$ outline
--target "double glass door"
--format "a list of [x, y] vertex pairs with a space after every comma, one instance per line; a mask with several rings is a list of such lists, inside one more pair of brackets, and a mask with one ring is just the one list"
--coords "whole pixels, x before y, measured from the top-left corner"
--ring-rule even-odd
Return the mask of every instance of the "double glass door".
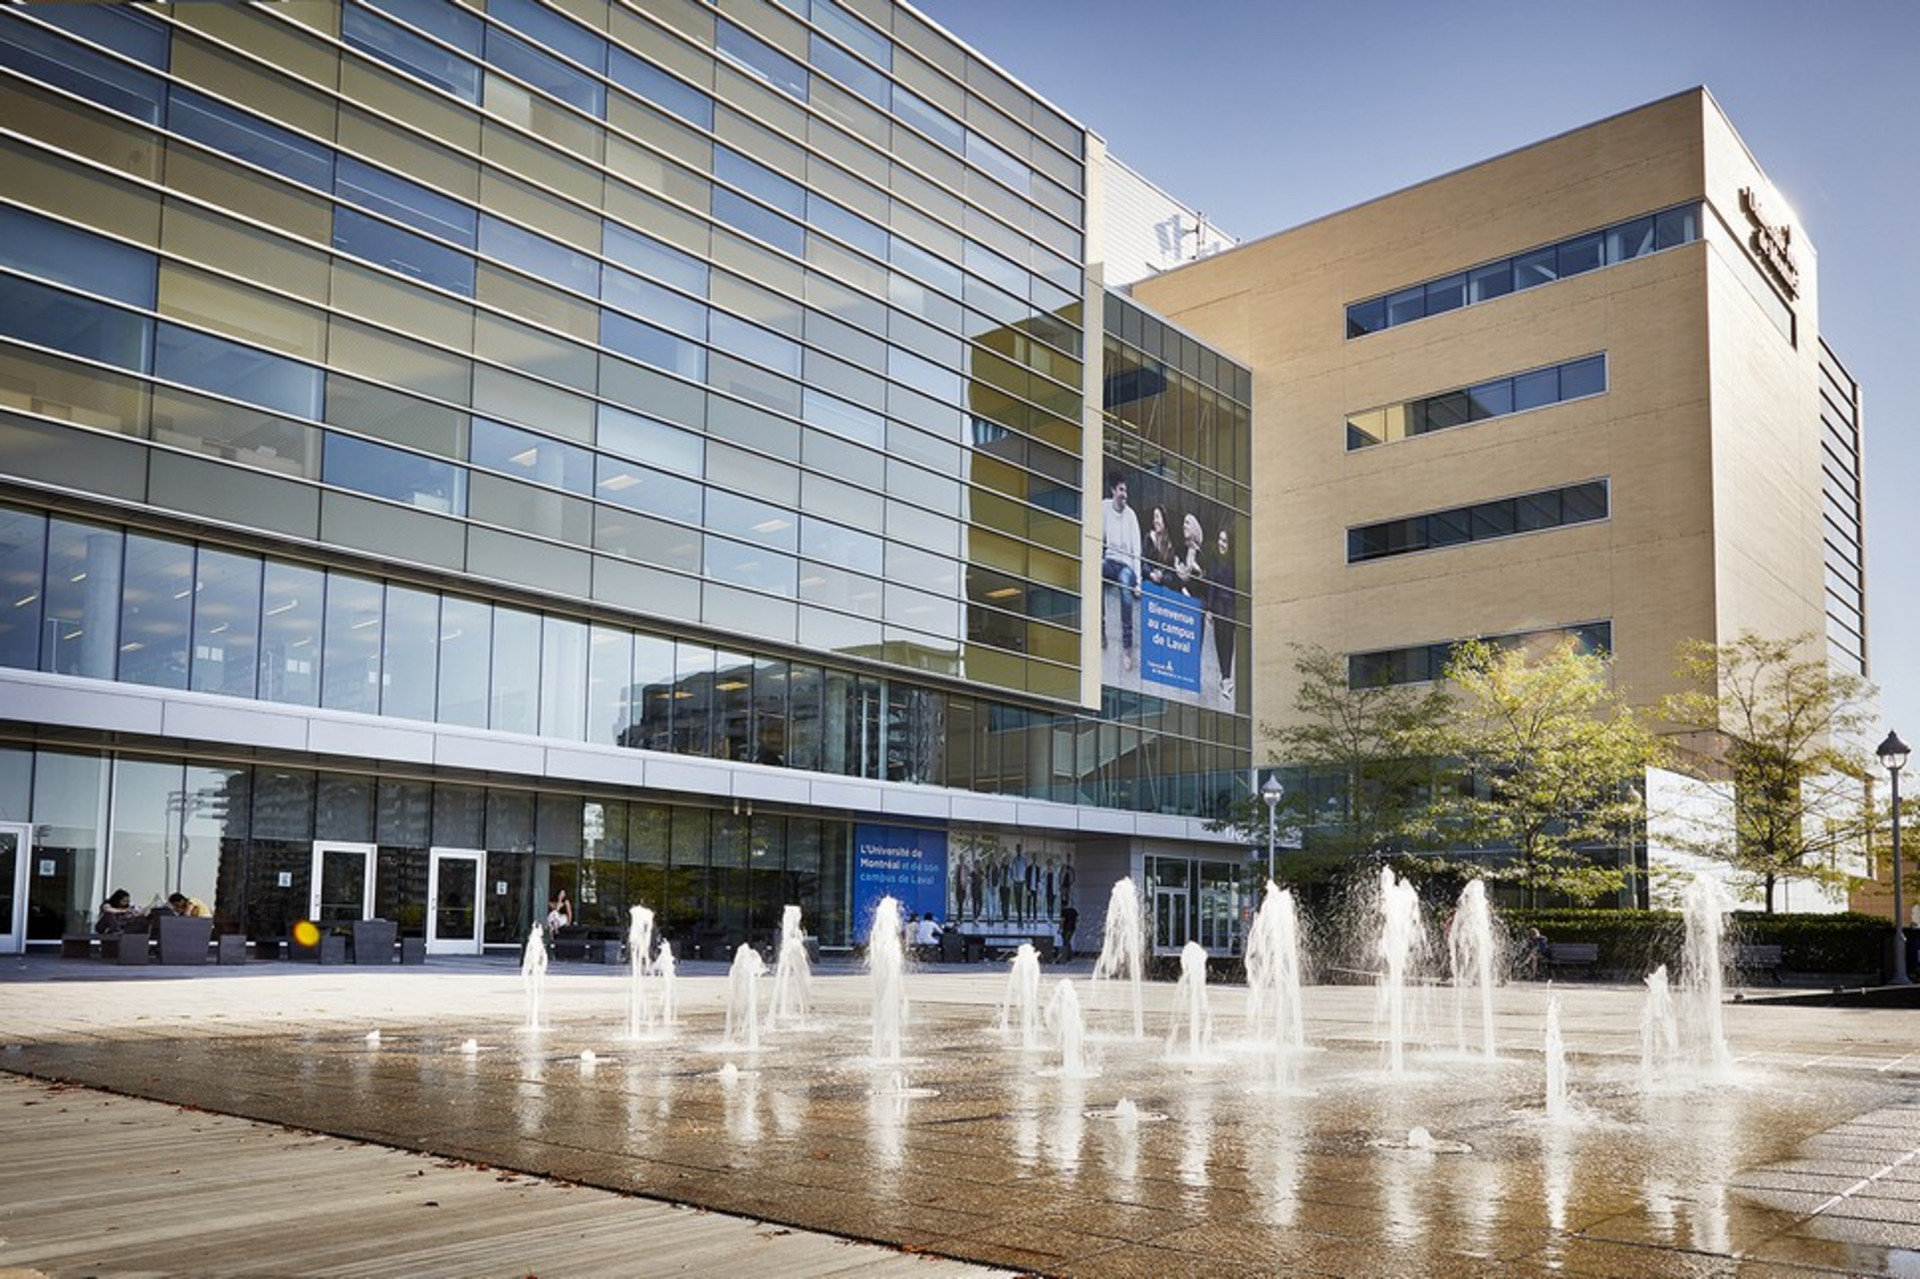
[[478, 849], [435, 848], [430, 849], [426, 949], [429, 954], [482, 954], [484, 945], [484, 912], [482, 903], [486, 854]]
[[28, 867], [31, 851], [31, 828], [25, 825], [0, 824], [0, 953], [19, 953], [24, 950], [26, 931], [26, 910]]
[[1185, 888], [1161, 888], [1156, 889], [1154, 895], [1153, 930], [1152, 942], [1155, 953], [1178, 953], [1190, 938], [1190, 892]]

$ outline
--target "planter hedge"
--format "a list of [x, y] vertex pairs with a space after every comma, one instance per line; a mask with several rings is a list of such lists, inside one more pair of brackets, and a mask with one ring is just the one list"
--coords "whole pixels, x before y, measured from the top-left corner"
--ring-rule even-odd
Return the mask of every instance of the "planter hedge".
[[[1618, 976], [1639, 977], [1664, 964], [1677, 975], [1685, 927], [1679, 912], [1606, 909], [1507, 910], [1500, 917], [1512, 937], [1522, 937], [1529, 928], [1538, 928], [1550, 942], [1580, 942], [1598, 945], [1598, 969]], [[1878, 917], [1855, 914], [1775, 914], [1735, 912], [1728, 945], [1780, 945], [1784, 971], [1811, 974], [1866, 974], [1879, 972], [1890, 925]]]

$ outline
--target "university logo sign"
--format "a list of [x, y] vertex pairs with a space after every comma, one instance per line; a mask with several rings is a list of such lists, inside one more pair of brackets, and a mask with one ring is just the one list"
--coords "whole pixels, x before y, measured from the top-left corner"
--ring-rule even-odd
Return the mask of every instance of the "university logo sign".
[[1757, 257], [1791, 297], [1797, 297], [1799, 290], [1799, 268], [1792, 249], [1792, 227], [1788, 222], [1774, 223], [1769, 217], [1761, 195], [1753, 187], [1744, 187], [1740, 193], [1742, 207], [1752, 225], [1750, 244]]

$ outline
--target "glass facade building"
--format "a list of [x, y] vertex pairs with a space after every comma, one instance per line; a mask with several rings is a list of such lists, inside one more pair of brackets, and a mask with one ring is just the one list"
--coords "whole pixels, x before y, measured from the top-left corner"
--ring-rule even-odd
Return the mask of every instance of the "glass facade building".
[[[630, 904], [654, 905], [677, 942], [716, 949], [776, 929], [781, 904], [796, 900], [827, 944], [850, 944], [869, 897], [895, 887], [861, 848], [908, 848], [940, 891], [908, 905], [1015, 931], [1048, 926], [1076, 869], [1083, 895], [1158, 858], [1238, 859], [1206, 826], [1248, 771], [1252, 721], [1232, 677], [1248, 644], [1249, 374], [1088, 281], [1086, 131], [908, 9], [874, 0], [774, 3], [294, 0], [270, 6], [47, 6], [0, 12], [0, 544], [1, 822], [18, 842], [3, 942], [47, 942], [81, 929], [109, 889], [204, 896], [226, 930], [276, 936], [298, 919], [381, 915], [444, 950], [512, 943], [564, 887], [587, 923], [615, 928]], [[1206, 588], [1184, 591], [1195, 668], [1154, 680], [1103, 661], [1098, 554], [1103, 474], [1141, 467], [1205, 529]], [[984, 913], [974, 874], [1021, 890]]]

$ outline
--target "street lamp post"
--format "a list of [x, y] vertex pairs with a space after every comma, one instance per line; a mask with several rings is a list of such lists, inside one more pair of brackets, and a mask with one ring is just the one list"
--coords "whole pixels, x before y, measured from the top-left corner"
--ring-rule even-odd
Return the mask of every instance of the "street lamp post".
[[1270, 773], [1261, 788], [1261, 795], [1266, 804], [1269, 817], [1267, 839], [1267, 879], [1270, 884], [1274, 879], [1275, 828], [1277, 806], [1283, 795], [1284, 789], [1275, 776]]
[[1905, 934], [1906, 908], [1903, 897], [1899, 776], [1910, 755], [1910, 748], [1891, 730], [1876, 752], [1891, 778], [1891, 831], [1894, 938], [1893, 983], [1899, 985], [1909, 984]]

